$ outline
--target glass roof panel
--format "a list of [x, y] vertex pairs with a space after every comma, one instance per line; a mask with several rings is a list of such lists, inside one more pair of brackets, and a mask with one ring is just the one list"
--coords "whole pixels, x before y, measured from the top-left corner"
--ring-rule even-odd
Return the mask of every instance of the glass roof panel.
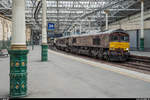
[[[68, 22], [69, 23], [65, 22], [67, 26], [71, 21], [72, 23], [76, 21], [76, 19], [79, 19], [79, 21], [85, 20], [88, 17], [92, 17], [91, 18], [91, 21], [99, 22], [103, 17], [103, 21], [105, 16], [104, 10], [109, 9], [116, 8], [128, 8], [135, 3], [139, 1], [140, 0], [134, 1], [136, 0], [47, 0], [47, 17], [48, 19], [54, 16], [51, 20], [52, 21], [59, 21], [58, 19], [61, 15], [61, 20], [65, 19], [65, 21], [69, 20], [68, 21]], [[37, 4], [41, 1], [39, 0], [25, 0], [26, 2], [26, 18], [28, 19], [27, 22], [29, 22], [36, 23], [31, 21], [34, 21], [29, 19], [34, 19], [35, 17], [38, 18], [34, 20], [40, 20], [41, 22], [41, 16], [42, 13], [41, 8], [42, 6]], [[12, 0], [1, 0], [0, 5], [0, 9], [1, 7], [0, 13], [1, 13], [7, 16], [10, 16], [11, 19], [12, 9], [11, 11]], [[111, 11], [109, 15], [112, 16], [119, 12], [120, 11]], [[35, 15], [33, 16], [28, 16], [30, 15]], [[72, 20], [72, 21], [70, 20], [71, 18]], [[40, 14], [40, 17], [37, 16], [39, 16]], [[90, 16], [95, 16], [93, 17]], [[9, 11], [8, 9], [9, 7]], [[36, 11], [38, 12], [35, 12]]]

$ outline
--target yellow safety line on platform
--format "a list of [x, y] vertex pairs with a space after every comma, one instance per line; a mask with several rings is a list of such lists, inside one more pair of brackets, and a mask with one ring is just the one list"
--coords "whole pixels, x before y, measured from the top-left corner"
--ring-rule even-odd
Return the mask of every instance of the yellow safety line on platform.
[[[86, 59], [81, 58], [72, 56], [70, 55], [68, 55], [61, 53], [50, 50], [49, 51], [49, 52], [54, 54], [66, 57], [80, 62], [83, 63], [91, 65], [96, 67], [101, 68], [105, 70], [110, 71], [121, 74], [121, 75], [128, 76], [133, 78], [142, 80], [148, 82], [150, 82], [150, 75], [137, 72], [121, 68], [115, 67], [110, 65], [99, 63], [101, 62], [96, 62], [90, 61]], [[144, 75], [148, 76], [148, 78], [144, 76]], [[136, 75], [138, 74], [142, 74], [143, 75]], [[123, 71], [125, 72], [122, 71], [120, 70], [125, 70]], [[126, 72], [124, 71], [128, 71], [129, 72]], [[135, 74], [136, 72], [137, 74]], [[105, 66], [102, 66], [103, 65]]]

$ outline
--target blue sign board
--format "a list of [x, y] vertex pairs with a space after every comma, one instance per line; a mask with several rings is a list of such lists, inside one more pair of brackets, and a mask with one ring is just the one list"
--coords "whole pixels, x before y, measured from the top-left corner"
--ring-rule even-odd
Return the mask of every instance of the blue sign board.
[[54, 24], [55, 23], [48, 23], [48, 30], [54, 30], [55, 29]]

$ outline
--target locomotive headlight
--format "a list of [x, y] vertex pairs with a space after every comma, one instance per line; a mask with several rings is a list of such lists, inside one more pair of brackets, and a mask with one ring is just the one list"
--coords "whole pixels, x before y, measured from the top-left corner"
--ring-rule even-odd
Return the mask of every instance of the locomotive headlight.
[[116, 48], [110, 48], [110, 50], [114, 50]]
[[126, 48], [127, 52], [129, 49], [130, 48]]

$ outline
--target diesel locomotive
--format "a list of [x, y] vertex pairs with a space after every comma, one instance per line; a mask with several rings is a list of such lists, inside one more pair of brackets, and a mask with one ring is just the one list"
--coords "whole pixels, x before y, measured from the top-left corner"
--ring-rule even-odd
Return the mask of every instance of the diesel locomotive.
[[95, 33], [91, 34], [77, 35], [64, 37], [58, 38], [54, 41], [54, 43], [57, 49], [61, 50], [78, 54], [81, 54], [94, 57], [101, 59], [104, 59], [110, 61], [126, 61], [128, 58], [130, 54], [129, 51], [129, 44], [130, 46], [129, 40], [129, 36], [125, 30], [121, 29], [116, 29], [118, 30], [114, 30], [103, 32]]

